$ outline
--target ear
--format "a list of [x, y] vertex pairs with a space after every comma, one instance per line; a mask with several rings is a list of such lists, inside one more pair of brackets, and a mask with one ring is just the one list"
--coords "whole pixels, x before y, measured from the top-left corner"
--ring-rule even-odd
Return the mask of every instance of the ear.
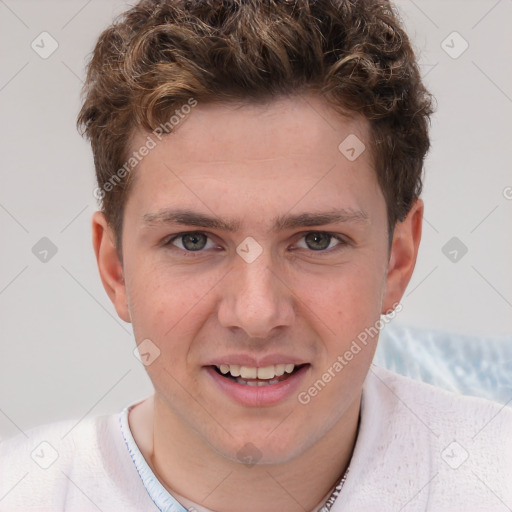
[[424, 205], [422, 199], [417, 199], [404, 221], [397, 223], [395, 227], [390, 257], [388, 265], [382, 309], [381, 313], [384, 314], [390, 313], [395, 305], [400, 301], [412, 275], [415, 265], [422, 232], [422, 225]]
[[98, 211], [93, 214], [92, 221], [92, 240], [101, 279], [104, 287], [120, 318], [126, 322], [131, 322], [126, 299], [126, 289], [122, 265], [119, 259], [117, 250], [115, 244], [115, 237], [102, 212]]

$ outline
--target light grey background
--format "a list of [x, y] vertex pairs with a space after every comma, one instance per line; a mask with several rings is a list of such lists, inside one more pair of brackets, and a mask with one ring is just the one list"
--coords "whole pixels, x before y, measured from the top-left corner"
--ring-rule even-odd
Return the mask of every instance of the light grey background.
[[[91, 245], [90, 218], [96, 208], [91, 148], [74, 130], [86, 60], [101, 30], [130, 5], [123, 1], [0, 0], [0, 106], [1, 110], [0, 225], [1, 242], [0, 261], [0, 437], [6, 438], [41, 423], [113, 412], [153, 391], [141, 363], [133, 356], [134, 343], [131, 327], [118, 318], [101, 285]], [[512, 63], [511, 0], [450, 1], [404, 0], [396, 2], [419, 54], [425, 81], [438, 100], [438, 110], [432, 121], [432, 149], [427, 160], [424, 198], [426, 205], [424, 232], [417, 268], [403, 300], [403, 309], [395, 323], [463, 333], [494, 336], [512, 333], [512, 174], [510, 170], [512, 137]], [[58, 42], [58, 49], [45, 60], [30, 45], [45, 30]], [[44, 264], [31, 250], [42, 237], [50, 238], [58, 252]], [[441, 250], [452, 237], [457, 237], [469, 250], [463, 257], [451, 247]], [[466, 42], [470, 45], [464, 53], [454, 59]]]

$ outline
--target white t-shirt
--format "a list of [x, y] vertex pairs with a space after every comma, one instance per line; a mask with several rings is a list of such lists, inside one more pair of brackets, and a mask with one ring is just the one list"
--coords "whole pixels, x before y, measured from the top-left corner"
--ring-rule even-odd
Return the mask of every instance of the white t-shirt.
[[[372, 365], [363, 388], [360, 427], [346, 482], [331, 512], [423, 512], [495, 512], [512, 509], [512, 409], [486, 400], [460, 396], [379, 368]], [[74, 420], [53, 423], [34, 428], [0, 444], [0, 511], [19, 512], [53, 511], [94, 512], [187, 512], [192, 502], [180, 504], [157, 480], [135, 444], [128, 427], [127, 413], [138, 401], [117, 414], [87, 418], [78, 423]]]

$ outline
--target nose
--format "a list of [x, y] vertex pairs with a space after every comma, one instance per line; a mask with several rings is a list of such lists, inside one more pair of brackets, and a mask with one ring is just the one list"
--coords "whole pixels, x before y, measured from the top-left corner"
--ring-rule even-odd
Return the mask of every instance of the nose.
[[273, 263], [270, 251], [264, 251], [256, 260], [249, 263], [240, 258], [234, 263], [233, 271], [228, 273], [218, 312], [219, 321], [222, 326], [232, 330], [241, 329], [251, 338], [267, 339], [272, 336], [272, 331], [291, 325], [295, 314], [293, 300], [293, 294], [288, 285], [284, 276]]

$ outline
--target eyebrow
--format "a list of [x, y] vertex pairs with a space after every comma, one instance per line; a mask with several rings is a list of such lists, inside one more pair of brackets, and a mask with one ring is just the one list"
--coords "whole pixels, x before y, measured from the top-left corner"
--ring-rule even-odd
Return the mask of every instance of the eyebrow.
[[[241, 223], [239, 220], [229, 219], [226, 220], [187, 209], [172, 209], [166, 208], [153, 213], [148, 213], [143, 215], [143, 221], [146, 226], [151, 227], [166, 224], [180, 224], [220, 230], [234, 233], [240, 229]], [[294, 228], [318, 226], [326, 224], [349, 223], [357, 223], [368, 224], [368, 215], [364, 210], [342, 209], [337, 210], [322, 212], [309, 212], [292, 215], [279, 216], [273, 219], [273, 225], [272, 230], [275, 232]]]

